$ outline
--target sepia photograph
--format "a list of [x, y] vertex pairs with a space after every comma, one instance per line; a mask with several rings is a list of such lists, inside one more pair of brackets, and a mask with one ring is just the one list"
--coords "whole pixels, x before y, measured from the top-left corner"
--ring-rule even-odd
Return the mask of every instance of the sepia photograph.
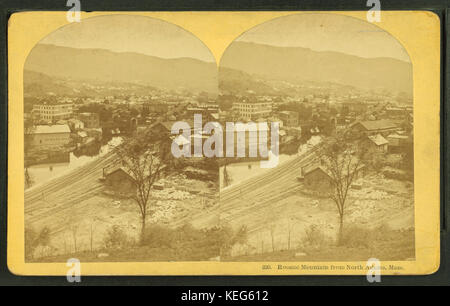
[[[214, 57], [200, 40], [180, 27], [152, 18], [122, 15], [97, 17], [63, 27], [46, 37], [33, 48], [24, 66], [25, 198], [25, 258], [31, 262], [65, 262], [70, 256], [85, 261], [183, 261], [206, 260], [220, 256], [219, 249], [227, 244], [231, 229], [219, 227], [218, 203], [219, 191], [219, 169], [216, 159], [199, 157], [175, 158], [171, 153], [172, 142], [181, 145], [203, 135], [195, 130], [189, 139], [171, 134], [172, 124], [177, 121], [192, 122], [194, 113], [204, 114], [203, 119], [211, 121], [218, 117], [217, 94], [217, 71]], [[208, 219], [197, 222], [192, 216], [200, 212], [207, 213]]]
[[[233, 248], [227, 259], [234, 261], [331, 261], [357, 261], [375, 257], [381, 260], [415, 260], [414, 230], [414, 192], [413, 89], [412, 64], [406, 51], [396, 39], [373, 24], [346, 16], [310, 13], [276, 18], [247, 31], [230, 44], [222, 57], [219, 67], [219, 102], [220, 114], [224, 121], [280, 122], [279, 136], [279, 164], [274, 169], [260, 169], [258, 162], [232, 158], [222, 161], [221, 172], [220, 215], [222, 221], [247, 230], [247, 242]], [[256, 137], [249, 136], [249, 145], [259, 143]]]
[[[8, 241], [8, 265], [25, 274], [58, 275], [79, 262], [88, 275], [224, 275], [364, 274], [376, 268], [386, 274], [430, 273], [439, 263], [439, 79], [434, 72], [439, 63], [439, 25], [431, 13], [385, 11], [377, 22], [366, 12], [221, 12], [83, 12], [79, 21], [69, 12], [15, 13], [9, 27], [10, 126], [9, 130]], [[31, 40], [23, 36], [40, 23], [42, 27]]]
[[[395, 38], [368, 22], [332, 14], [304, 14], [276, 18], [247, 31], [230, 44], [224, 53], [217, 70], [214, 57], [199, 39], [177, 26], [152, 18], [129, 16], [101, 16], [63, 27], [39, 41], [28, 56], [24, 67], [25, 233], [25, 256], [30, 262], [61, 261], [74, 256], [85, 261], [155, 261], [160, 260], [291, 261], [355, 261], [376, 257], [382, 260], [414, 260], [414, 183], [412, 67], [408, 54]], [[203, 122], [236, 123], [232, 137], [236, 156], [171, 156], [171, 143], [194, 150], [194, 139], [206, 142], [207, 136], [195, 127], [194, 115], [201, 115]], [[268, 148], [269, 142], [260, 143], [261, 133], [272, 133], [268, 123], [278, 122], [278, 164], [272, 168], [261, 168], [260, 161], [269, 157], [250, 156], [251, 146]], [[172, 135], [172, 125], [178, 121], [190, 123], [191, 136]], [[244, 136], [244, 156], [237, 156], [239, 132]], [[249, 131], [250, 122], [267, 124], [261, 130]]]

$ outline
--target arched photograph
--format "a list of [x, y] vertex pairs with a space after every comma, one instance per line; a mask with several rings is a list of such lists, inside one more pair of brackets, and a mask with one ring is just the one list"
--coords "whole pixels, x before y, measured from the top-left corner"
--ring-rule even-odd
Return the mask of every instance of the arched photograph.
[[220, 115], [228, 121], [250, 123], [280, 122], [275, 132], [267, 125], [257, 126], [253, 134], [249, 132], [245, 141], [248, 151], [261, 145], [261, 135], [271, 134], [269, 142], [278, 141], [277, 166], [271, 169], [260, 167], [260, 157], [249, 159], [232, 157], [221, 160], [220, 177], [221, 222], [229, 224], [234, 228], [245, 228], [248, 233], [246, 243], [234, 246], [227, 260], [234, 261], [337, 261], [366, 260], [373, 257], [383, 260], [415, 260], [414, 208], [413, 103], [413, 67], [408, 54], [398, 40], [376, 25], [357, 18], [329, 13], [302, 13], [273, 19], [246, 31], [230, 44], [221, 58], [219, 73], [219, 99]]
[[223, 234], [219, 228], [214, 232], [219, 219], [213, 210], [209, 215], [210, 221], [198, 225], [190, 218], [194, 213], [210, 211], [218, 204], [218, 166], [213, 158], [174, 158], [171, 152], [172, 142], [183, 146], [197, 136], [175, 138], [171, 131], [174, 122], [183, 121], [192, 122], [194, 112], [204, 113], [203, 120], [212, 121], [218, 114], [216, 99], [218, 93], [217, 66], [210, 51], [197, 37], [176, 25], [158, 19], [140, 16], [111, 15], [89, 18], [65, 26], [48, 35], [33, 48], [24, 65], [25, 199], [25, 257], [28, 262], [65, 262], [69, 256], [85, 261], [143, 261], [204, 260], [219, 256], [218, 244], [210, 241], [213, 235]]

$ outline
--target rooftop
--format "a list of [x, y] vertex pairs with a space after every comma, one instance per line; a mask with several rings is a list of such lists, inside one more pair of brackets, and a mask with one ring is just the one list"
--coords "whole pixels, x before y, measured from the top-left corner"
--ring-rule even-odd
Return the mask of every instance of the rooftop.
[[365, 129], [370, 131], [375, 130], [392, 129], [397, 127], [395, 124], [388, 120], [376, 120], [372, 121], [361, 121], [359, 122]]
[[406, 135], [401, 135], [394, 133], [395, 134], [391, 134], [387, 136], [387, 138], [398, 139], [407, 139], [410, 137]]
[[41, 101], [33, 105], [40, 106], [44, 106], [42, 105], [49, 106], [73, 106], [73, 103], [71, 102], [61, 101], [53, 101], [49, 100], [51, 101]]
[[69, 133], [71, 132], [69, 126], [65, 124], [63, 125], [38, 125], [35, 127], [34, 134], [46, 134], [65, 133]]
[[378, 146], [386, 144], [388, 144], [388, 142], [382, 135], [378, 134], [377, 135], [369, 136], [368, 137], [370, 140]]
[[280, 111], [279, 114], [290, 115], [292, 115], [297, 116], [298, 114], [297, 112], [291, 111]]
[[317, 164], [314, 164], [307, 166], [304, 168], [303, 169], [303, 175], [306, 175], [318, 169], [325, 173], [326, 174], [331, 177], [331, 176], [328, 170], [324, 167]]

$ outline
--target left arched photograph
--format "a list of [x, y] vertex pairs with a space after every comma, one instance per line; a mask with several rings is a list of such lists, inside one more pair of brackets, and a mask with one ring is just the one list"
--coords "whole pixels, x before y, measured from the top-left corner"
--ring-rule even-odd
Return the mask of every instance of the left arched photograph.
[[[215, 121], [218, 116], [218, 69], [214, 56], [200, 39], [177, 25], [154, 18], [129, 15], [106, 15], [86, 19], [62, 27], [42, 39], [30, 52], [24, 66], [24, 212], [25, 262], [66, 262], [69, 257], [85, 262], [162, 261], [200, 261], [218, 259], [225, 240], [216, 237], [233, 237], [232, 230], [218, 225], [219, 170], [216, 159], [203, 157], [177, 158], [172, 153], [175, 147], [191, 149], [202, 134], [197, 133], [193, 114], [201, 114], [203, 122]], [[189, 124], [189, 136], [173, 135], [174, 124], [181, 121]], [[206, 213], [208, 219], [194, 217]]]

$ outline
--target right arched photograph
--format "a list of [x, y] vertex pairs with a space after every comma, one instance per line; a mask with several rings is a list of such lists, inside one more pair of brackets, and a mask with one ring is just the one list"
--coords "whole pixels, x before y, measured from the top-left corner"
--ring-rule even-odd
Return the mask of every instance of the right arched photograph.
[[[367, 261], [370, 257], [385, 261], [415, 261], [413, 76], [413, 66], [408, 53], [400, 42], [390, 34], [376, 25], [365, 20], [339, 14], [319, 13], [301, 13], [276, 18], [249, 29], [234, 40], [224, 52], [219, 65], [219, 90], [218, 103], [222, 120], [242, 123], [245, 139], [246, 158], [229, 154], [220, 161], [220, 222], [247, 233], [245, 243], [236, 243], [223, 261], [302, 261]], [[240, 141], [234, 141], [239, 135], [227, 137], [227, 150]], [[262, 167], [262, 162], [276, 159], [274, 167]], [[263, 150], [269, 150], [268, 154], [250, 154]]]

